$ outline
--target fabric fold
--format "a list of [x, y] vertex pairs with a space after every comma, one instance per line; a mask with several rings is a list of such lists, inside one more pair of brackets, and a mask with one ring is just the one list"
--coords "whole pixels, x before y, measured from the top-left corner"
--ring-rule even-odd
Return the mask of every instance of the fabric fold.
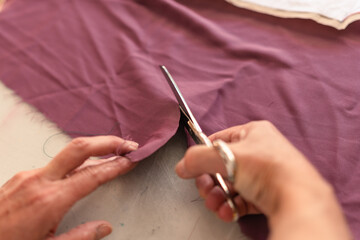
[[[116, 0], [40, 0], [33, 2], [22, 0], [11, 0], [0, 14], [0, 79], [25, 100], [36, 107], [66, 132], [81, 133], [85, 135], [112, 134], [140, 142], [140, 148], [131, 156], [134, 161], [144, 159], [163, 145], [174, 135], [178, 127], [179, 115], [178, 104], [157, 65], [163, 64], [168, 68], [206, 134], [210, 134], [225, 128], [255, 120], [265, 119], [273, 122], [288, 139], [307, 156], [312, 163], [333, 186], [355, 237], [360, 237], [360, 193], [355, 190], [360, 183], [360, 127], [359, 123], [360, 113], [359, 97], [360, 93], [360, 23], [354, 23], [341, 32], [317, 24], [309, 20], [281, 19], [248, 11], [232, 6], [224, 1], [186, 0], [177, 1], [169, 0]], [[267, 235], [266, 222], [262, 216], [252, 216], [241, 220], [241, 226], [255, 239], [265, 239]]]

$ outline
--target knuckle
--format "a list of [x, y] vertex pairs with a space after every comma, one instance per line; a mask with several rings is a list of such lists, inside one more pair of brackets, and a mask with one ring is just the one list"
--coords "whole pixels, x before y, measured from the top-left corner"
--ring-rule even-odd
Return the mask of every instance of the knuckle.
[[109, 142], [108, 144], [113, 148], [111, 149], [116, 149], [119, 145], [119, 139], [121, 139], [115, 136], [107, 136]]
[[267, 120], [261, 120], [259, 121], [253, 122], [251, 126], [252, 130], [252, 131], [266, 133], [270, 133], [277, 128], [273, 125], [273, 123]]
[[21, 186], [24, 186], [32, 184], [40, 179], [39, 175], [34, 173], [30, 171], [23, 171], [18, 173], [13, 177], [14, 181], [20, 183]]
[[258, 122], [259, 126], [261, 126], [267, 128], [272, 128], [273, 126], [273, 125], [270, 121], [266, 120], [262, 120]]
[[50, 189], [43, 190], [39, 191], [35, 191], [31, 199], [32, 202], [44, 207], [47, 206], [51, 205], [52, 202], [53, 204], [54, 196], [56, 196], [58, 191], [55, 191], [50, 188]]
[[81, 151], [86, 151], [89, 145], [89, 142], [87, 138], [85, 137], [77, 137], [79, 138], [75, 138], [71, 140], [70, 145], [71, 146]]
[[15, 200], [13, 204], [19, 204], [19, 206], [30, 207], [42, 211], [42, 210], [47, 211], [49, 206], [51, 206], [55, 199], [59, 199], [56, 197], [60, 195], [59, 189], [54, 187], [55, 185], [41, 178], [41, 174], [35, 171], [24, 171], [18, 173], [14, 176], [12, 180], [14, 180], [10, 192], [11, 196], [21, 196], [21, 200]]
[[30, 174], [26, 171], [21, 171], [23, 172], [19, 172], [14, 175], [13, 179], [17, 181], [22, 181], [26, 179], [29, 175]]
[[242, 128], [238, 128], [240, 129], [236, 129], [236, 131], [230, 133], [230, 138], [231, 142], [237, 142], [241, 140], [241, 132]]
[[82, 174], [86, 175], [87, 177], [93, 181], [98, 185], [100, 185], [105, 182], [105, 179], [104, 174], [99, 173], [97, 166], [88, 166], [90, 167], [86, 167], [82, 172]]

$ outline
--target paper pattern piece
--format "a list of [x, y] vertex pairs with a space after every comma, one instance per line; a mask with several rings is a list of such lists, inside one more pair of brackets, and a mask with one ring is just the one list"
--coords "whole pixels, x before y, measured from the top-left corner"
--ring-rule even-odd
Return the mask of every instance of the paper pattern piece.
[[321, 24], [328, 25], [340, 30], [346, 28], [351, 23], [360, 19], [360, 0], [348, 0], [344, 1], [330, 0], [320, 0], [316, 1], [310, 0], [281, 0], [277, 1], [267, 0], [225, 0], [236, 6], [271, 15], [284, 18], [294, 18], [311, 19]]
[[[13, 0], [8, 2], [0, 16], [0, 79], [26, 101], [33, 105], [65, 131], [78, 135], [85, 134], [113, 134], [130, 138], [140, 143], [140, 147], [132, 159], [137, 161], [142, 159], [158, 149], [174, 134], [178, 126], [179, 114], [177, 103], [158, 66], [163, 63], [172, 74], [203, 130], [207, 134], [254, 120], [267, 119], [274, 123], [289, 140], [307, 156], [312, 163], [333, 186], [355, 237], [360, 239], [360, 192], [356, 190], [360, 184], [360, 102], [360, 22], [353, 23], [345, 31], [338, 31], [307, 20], [277, 18], [238, 8], [224, 1], [190, 0], [183, 1], [165, 0], [117, 0], [39, 0], [35, 1]], [[260, 216], [251, 216], [241, 220], [242, 229], [254, 239], [267, 239], [266, 220]]]

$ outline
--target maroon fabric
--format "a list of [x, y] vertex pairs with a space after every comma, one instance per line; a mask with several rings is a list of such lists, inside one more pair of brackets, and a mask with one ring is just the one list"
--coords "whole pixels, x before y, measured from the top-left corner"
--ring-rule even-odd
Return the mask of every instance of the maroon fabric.
[[[178, 125], [179, 115], [176, 102], [164, 78], [158, 68], [159, 63], [166, 65], [177, 82], [200, 124], [208, 134], [232, 126], [260, 119], [269, 119], [308, 157], [321, 173], [333, 186], [356, 238], [360, 239], [360, 136], [360, 78], [360, 23], [353, 23], [345, 31], [338, 31], [307, 20], [279, 19], [239, 9], [223, 1], [192, 0], [184, 1], [162, 0], [39, 0], [35, 1], [11, 0], [0, 15], [0, 79], [19, 94], [25, 100], [34, 105], [67, 132], [77, 132], [91, 134], [115, 134], [140, 142], [141, 147], [133, 159], [139, 160], [149, 155], [167, 141], [175, 132]], [[257, 216], [242, 219], [243, 229], [257, 240], [266, 238], [265, 220]]]

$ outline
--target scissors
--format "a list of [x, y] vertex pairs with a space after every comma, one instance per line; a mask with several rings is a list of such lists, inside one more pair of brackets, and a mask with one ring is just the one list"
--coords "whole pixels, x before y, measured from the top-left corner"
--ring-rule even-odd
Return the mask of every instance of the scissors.
[[[161, 65], [160, 67], [168, 83], [178, 102], [181, 115], [180, 120], [183, 125], [196, 144], [203, 144], [209, 147], [213, 147], [213, 144], [207, 136], [203, 132], [194, 116], [191, 111], [179, 89], [176, 83], [165, 66]], [[218, 172], [212, 176], [218, 186], [222, 189], [225, 194], [226, 200], [232, 210], [233, 214], [233, 221], [237, 221], [239, 217], [238, 210], [231, 195], [232, 195], [223, 177]]]

